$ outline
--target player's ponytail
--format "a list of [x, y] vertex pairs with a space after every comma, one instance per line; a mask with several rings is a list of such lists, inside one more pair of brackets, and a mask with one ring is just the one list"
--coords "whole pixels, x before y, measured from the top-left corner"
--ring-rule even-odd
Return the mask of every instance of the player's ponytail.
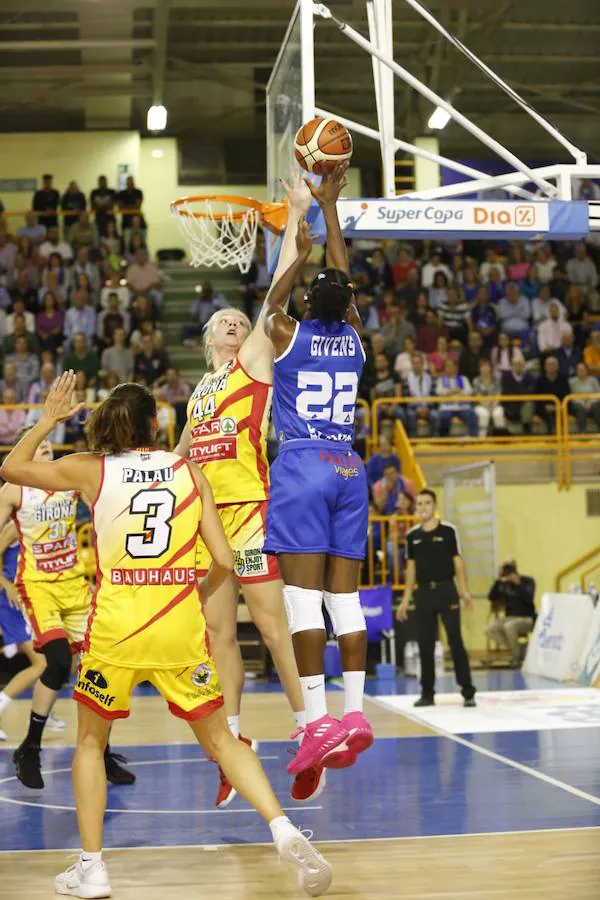
[[87, 423], [86, 430], [90, 450], [111, 454], [119, 454], [138, 447], [148, 447], [153, 443], [152, 426], [152, 419], [156, 417], [157, 411], [155, 398], [147, 388], [133, 383], [126, 383], [117, 386], [101, 404], [94, 410]]

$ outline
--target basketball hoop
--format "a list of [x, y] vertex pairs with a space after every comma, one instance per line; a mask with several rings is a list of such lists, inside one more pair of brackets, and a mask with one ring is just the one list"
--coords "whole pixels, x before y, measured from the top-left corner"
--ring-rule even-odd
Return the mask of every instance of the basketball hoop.
[[[285, 228], [288, 212], [287, 202], [265, 203], [250, 198], [230, 195], [199, 195], [177, 199], [170, 204], [171, 212], [177, 220], [179, 228], [188, 243], [191, 254], [191, 265], [195, 267], [209, 267], [216, 266], [222, 269], [237, 265], [242, 273], [248, 273], [256, 245], [259, 224], [278, 234]], [[238, 211], [233, 207], [242, 207]]]

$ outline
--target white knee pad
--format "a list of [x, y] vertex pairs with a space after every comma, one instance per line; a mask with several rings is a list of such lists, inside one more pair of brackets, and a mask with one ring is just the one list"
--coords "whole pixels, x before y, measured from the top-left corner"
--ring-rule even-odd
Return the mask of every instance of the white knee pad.
[[325, 591], [323, 596], [327, 611], [331, 619], [336, 637], [367, 630], [364, 614], [362, 610], [358, 591], [351, 593], [332, 593]]
[[322, 609], [323, 597], [321, 591], [302, 588], [295, 586], [285, 586], [283, 591], [285, 607], [290, 634], [311, 630], [325, 630], [325, 624]]

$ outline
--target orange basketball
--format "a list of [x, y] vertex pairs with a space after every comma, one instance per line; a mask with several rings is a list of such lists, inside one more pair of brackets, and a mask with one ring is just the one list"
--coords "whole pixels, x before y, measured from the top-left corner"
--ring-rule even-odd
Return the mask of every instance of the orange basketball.
[[296, 161], [306, 170], [319, 175], [331, 170], [339, 163], [351, 158], [353, 150], [353, 143], [351, 135], [346, 127], [334, 119], [318, 117], [301, 126], [296, 135], [294, 144]]

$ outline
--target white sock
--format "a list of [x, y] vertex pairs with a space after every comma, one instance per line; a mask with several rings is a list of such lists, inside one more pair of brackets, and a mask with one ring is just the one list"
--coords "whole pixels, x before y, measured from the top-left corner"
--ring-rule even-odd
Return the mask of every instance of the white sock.
[[80, 855], [80, 863], [83, 869], [87, 869], [88, 868], [96, 863], [101, 862], [102, 858], [102, 851], [91, 853], [85, 852], [87, 851], [82, 851]]
[[324, 675], [316, 675], [312, 676], [301, 676], [300, 680], [306, 711], [306, 723], [309, 724], [321, 718], [327, 714], [326, 700], [325, 695], [325, 679]]
[[231, 732], [236, 739], [239, 738], [240, 730], [240, 715], [233, 716], [227, 716], [227, 722]]
[[343, 678], [345, 693], [345, 697], [344, 714], [357, 711], [362, 713], [363, 709], [363, 701], [365, 678], [365, 671], [343, 671]]
[[306, 710], [301, 711], [297, 712], [293, 712], [296, 729], [300, 732], [297, 737], [298, 744], [300, 745], [302, 741], [303, 737], [303, 732], [306, 726], [307, 717], [306, 716]]
[[12, 702], [12, 698], [10, 698], [4, 691], [0, 691], [0, 715], [8, 705]]
[[269, 827], [271, 831], [274, 843], [275, 843], [282, 830], [285, 830], [289, 827], [294, 828], [294, 827], [288, 817], [283, 815], [273, 819], [269, 823]]

